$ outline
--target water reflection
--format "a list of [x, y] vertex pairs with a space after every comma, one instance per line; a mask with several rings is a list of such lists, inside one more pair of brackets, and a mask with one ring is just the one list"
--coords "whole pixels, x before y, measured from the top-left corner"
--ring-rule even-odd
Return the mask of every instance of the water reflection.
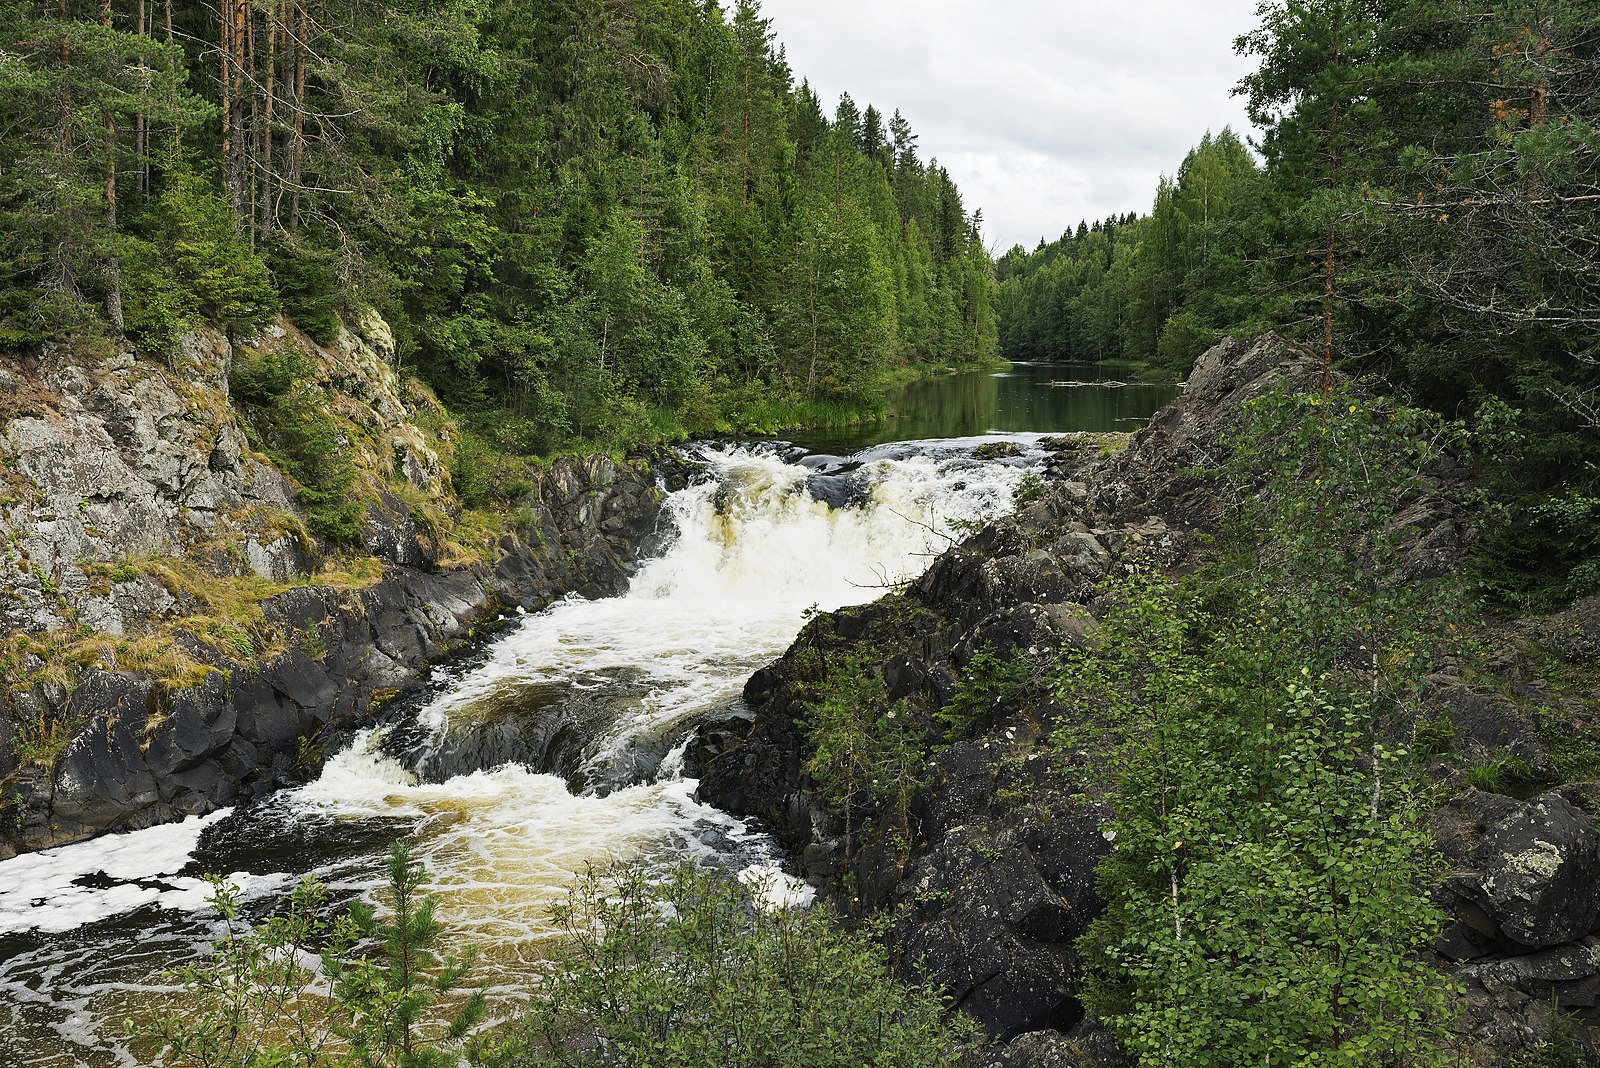
[[1012, 364], [1008, 370], [967, 372], [911, 384], [889, 398], [890, 415], [875, 426], [818, 431], [793, 435], [795, 443], [812, 450], [843, 455], [886, 442], [976, 436], [995, 431], [1054, 433], [1077, 431], [1101, 432], [1134, 430], [1143, 425], [1155, 411], [1176, 398], [1181, 388], [1178, 384], [1124, 382], [1100, 365], [1044, 364]]

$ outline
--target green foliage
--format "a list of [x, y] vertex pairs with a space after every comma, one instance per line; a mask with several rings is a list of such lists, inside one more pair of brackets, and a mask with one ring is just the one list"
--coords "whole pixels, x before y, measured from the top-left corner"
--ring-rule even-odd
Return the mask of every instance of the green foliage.
[[260, 352], [241, 347], [236, 349], [228, 377], [231, 396], [237, 401], [254, 406], [264, 406], [274, 403], [285, 395], [297, 380], [304, 380], [310, 372], [303, 353], [292, 347]]
[[265, 438], [269, 454], [282, 471], [294, 480], [296, 500], [305, 510], [308, 530], [337, 547], [360, 546], [366, 503], [352, 492], [357, 484], [357, 472], [341, 445], [341, 427], [326, 408], [326, 393], [312, 382], [299, 379], [306, 369], [303, 358], [291, 350], [274, 354], [245, 355], [231, 380], [234, 389], [244, 388], [243, 399], [262, 405], [255, 410], [254, 422]]
[[[641, 7], [583, 4], [521, 6], [471, 0], [424, 7], [388, 0], [364, 7], [340, 0], [318, 14], [270, 4], [221, 9], [176, 5], [171, 31], [124, 32], [121, 13], [102, 26], [93, 5], [66, 10], [26, 2], [0, 23], [0, 108], [18, 117], [0, 139], [0, 340], [20, 344], [80, 331], [126, 334], [158, 354], [201, 323], [245, 332], [283, 310], [319, 343], [336, 339], [342, 308], [372, 305], [393, 325], [398, 352], [457, 412], [507, 431], [508, 447], [545, 452], [716, 429], [873, 411], [885, 369], [913, 361], [946, 366], [992, 355], [996, 336], [991, 265], [977, 225], [946, 170], [917, 159], [910, 127], [869, 107], [860, 123], [830, 124], [809, 85], [798, 86], [759, 8], [670, 0]], [[178, 41], [221, 41], [219, 64]]]
[[1540, 781], [1540, 776], [1524, 758], [1510, 755], [1500, 755], [1491, 760], [1471, 764], [1466, 770], [1467, 781], [1474, 787], [1485, 792], [1500, 793], [1515, 793]]
[[231, 332], [237, 328], [245, 329], [267, 323], [278, 312], [279, 299], [265, 264], [238, 230], [226, 203], [211, 186], [183, 166], [175, 166], [168, 184], [151, 208], [153, 235], [170, 251], [170, 269], [200, 319]]
[[35, 766], [48, 771], [53, 770], [62, 755], [84, 725], [81, 719], [61, 719], [40, 707], [17, 725], [10, 743], [11, 754], [19, 767]]
[[946, 1001], [932, 989], [900, 984], [870, 928], [844, 932], [825, 909], [770, 908], [754, 898], [750, 889], [715, 872], [684, 867], [660, 882], [635, 871], [610, 880], [588, 875], [555, 914], [567, 939], [550, 980], [535, 990], [530, 1013], [506, 1032], [494, 1065], [522, 1068], [628, 1065], [640, 1068], [710, 1064], [767, 1065], [791, 1068], [960, 1065], [977, 1044], [975, 1029], [962, 1017], [949, 1015]]
[[961, 684], [954, 695], [935, 712], [934, 716], [951, 738], [962, 738], [984, 717], [991, 713], [1001, 702], [1015, 695], [1031, 674], [1028, 664], [1015, 656], [1004, 659], [996, 654], [991, 646], [985, 645], [967, 664]]
[[909, 808], [912, 797], [923, 781], [926, 768], [925, 731], [904, 701], [889, 703], [884, 679], [859, 659], [842, 657], [825, 664], [821, 693], [809, 700], [804, 725], [811, 752], [805, 769], [829, 804], [844, 811], [847, 838], [866, 816], [880, 812], [893, 816], [895, 829], [905, 840], [909, 835]]
[[1045, 493], [1046, 485], [1042, 477], [1035, 472], [1024, 473], [1013, 489], [1011, 503], [1013, 509], [1018, 509], [1042, 499]]
[[1256, 203], [1262, 175], [1241, 139], [1227, 128], [1214, 137], [1208, 133], [1184, 159], [1174, 180], [1162, 178], [1151, 214], [1117, 216], [1072, 230], [1029, 253], [1017, 245], [999, 261], [1000, 290], [997, 303], [1001, 352], [1008, 358], [1090, 362], [1128, 358], [1180, 375], [1236, 315], [1237, 296], [1228, 291], [1241, 277], [1248, 223]]
[[337, 339], [341, 324], [338, 314], [340, 281], [333, 257], [317, 248], [283, 241], [268, 250], [266, 263], [280, 294], [284, 312], [298, 327], [319, 344], [328, 345]]
[[1563, 0], [1538, 5], [1421, 0], [1375, 5], [1342, 0], [1265, 0], [1235, 48], [1256, 65], [1238, 86], [1258, 135], [1259, 164], [1229, 132], [1201, 141], [1172, 178], [1160, 180], [1149, 215], [1084, 224], [1030, 253], [1018, 246], [998, 262], [1001, 351], [1016, 357], [1086, 360], [1128, 355], [1181, 374], [1209, 341], [1225, 332], [1247, 337], [1269, 328], [1315, 346], [1327, 361], [1379, 375], [1384, 388], [1450, 417], [1482, 409], [1504, 434], [1477, 454], [1494, 502], [1475, 545], [1481, 588], [1504, 611], [1544, 611], [1600, 589], [1600, 343], [1593, 327], [1600, 315], [1600, 55], [1593, 47], [1593, 4]]
[[427, 873], [397, 844], [388, 860], [387, 919], [359, 902], [338, 917], [327, 914], [328, 891], [318, 880], [307, 879], [291, 894], [285, 910], [251, 927], [242, 918], [237, 890], [215, 878], [212, 903], [222, 918], [223, 931], [210, 956], [175, 971], [186, 995], [182, 1007], [132, 1031], [137, 1045], [159, 1055], [163, 1066], [254, 1068], [360, 1066], [364, 1068], [456, 1068], [484, 1009], [482, 992], [459, 995], [471, 959], [441, 958], [434, 949], [442, 929], [435, 916], [438, 899], [420, 894]]
[[1580, 1068], [1588, 1063], [1582, 1019], [1576, 1012], [1562, 1009], [1558, 995], [1552, 990], [1546, 1034], [1520, 1052], [1508, 1062], [1508, 1068]]
[[709, 1063], [797, 1066], [957, 1066], [978, 1045], [978, 1031], [935, 990], [898, 981], [874, 927], [844, 931], [825, 908], [771, 908], [754, 889], [719, 873], [685, 866], [662, 880], [636, 868], [607, 878], [586, 874], [553, 913], [564, 935], [550, 975], [527, 992], [526, 1011], [508, 1022], [484, 1026], [484, 992], [461, 989], [472, 962], [438, 955], [437, 899], [420, 893], [426, 874], [397, 844], [388, 861], [387, 915], [358, 903], [342, 914], [329, 914], [327, 888], [309, 878], [272, 915], [250, 927], [242, 918], [237, 891], [218, 879], [212, 902], [222, 916], [221, 934], [208, 956], [174, 973], [184, 988], [178, 1006], [143, 1026], [128, 1025], [138, 1054], [169, 1068], [455, 1068], [466, 1061], [495, 1068], [616, 1065], [618, 1051], [636, 1068]]
[[1410, 702], [1434, 650], [1448, 643], [1453, 590], [1405, 580], [1396, 515], [1426, 489], [1421, 474], [1453, 432], [1435, 418], [1335, 391], [1324, 394], [1271, 394], [1254, 401], [1225, 474], [1237, 500], [1239, 568], [1199, 573], [1179, 587], [1137, 576], [1113, 589], [1096, 650], [1069, 654], [1057, 694], [1066, 712], [1052, 739], [1062, 748], [1095, 750], [1103, 779], [1086, 785], [1113, 805], [1114, 852], [1098, 873], [1108, 907], [1079, 944], [1090, 967], [1087, 999], [1141, 1064], [1443, 1064], [1455, 990], [1419, 958], [1443, 920], [1428, 898], [1430, 845], [1413, 754], [1403, 745]]

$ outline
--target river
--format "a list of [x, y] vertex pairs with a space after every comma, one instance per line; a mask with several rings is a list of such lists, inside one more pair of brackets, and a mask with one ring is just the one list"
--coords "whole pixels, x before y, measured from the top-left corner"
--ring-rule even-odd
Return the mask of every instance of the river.
[[[735, 707], [745, 678], [786, 649], [810, 612], [870, 600], [888, 584], [919, 574], [956, 524], [1004, 512], [1019, 478], [1043, 460], [1040, 433], [1135, 428], [1177, 388], [1083, 383], [1085, 369], [1020, 364], [1007, 372], [973, 372], [913, 385], [890, 401], [898, 416], [864, 432], [809, 435], [795, 443], [700, 444], [685, 449], [704, 475], [666, 501], [664, 549], [640, 567], [623, 596], [600, 600], [571, 599], [513, 621], [479, 654], [438, 670], [423, 695], [387, 708], [379, 722], [339, 740], [318, 780], [248, 807], [0, 862], [0, 1064], [22, 1068], [108, 1068], [139, 1063], [120, 1038], [121, 1021], [178, 1004], [165, 970], [192, 959], [213, 932], [204, 873], [225, 873], [258, 908], [313, 871], [342, 898], [375, 894], [389, 842], [403, 837], [429, 869], [451, 944], [482, 947], [477, 979], [491, 983], [502, 1012], [511, 1010], [553, 936], [547, 910], [586, 866], [624, 861], [663, 865], [694, 856], [736, 872], [774, 867], [780, 859], [762, 831], [698, 801], [680, 765], [683, 744], [700, 718]], [[1001, 460], [975, 460], [974, 446], [999, 438], [1018, 441], [1023, 455]]]

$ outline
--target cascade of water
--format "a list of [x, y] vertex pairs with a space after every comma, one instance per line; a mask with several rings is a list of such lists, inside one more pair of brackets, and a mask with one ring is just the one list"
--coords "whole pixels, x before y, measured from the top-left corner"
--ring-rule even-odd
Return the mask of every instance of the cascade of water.
[[[116, 838], [124, 863], [107, 865], [104, 840], [0, 864], [0, 933], [31, 930], [9, 964], [0, 963], [0, 987], [50, 1003], [60, 1018], [12, 1017], [19, 1029], [59, 1034], [100, 1053], [41, 1056], [27, 1065], [100, 1065], [126, 1061], [120, 1047], [68, 1009], [77, 988], [48, 936], [96, 919], [94, 939], [136, 941], [153, 927], [151, 907], [193, 909], [204, 897], [195, 866], [238, 868], [249, 889], [274, 892], [310, 867], [345, 894], [373, 890], [385, 840], [404, 834], [430, 870], [457, 937], [486, 946], [488, 978], [510, 985], [549, 933], [545, 909], [586, 865], [627, 857], [703, 855], [771, 883], [772, 850], [763, 836], [693, 798], [694, 782], [680, 778], [675, 751], [701, 716], [729, 708], [750, 673], [783, 651], [813, 608], [827, 610], [877, 597], [886, 586], [916, 575], [951, 539], [952, 525], [1003, 510], [1026, 464], [978, 463], [969, 448], [899, 447], [836, 462], [788, 463], [774, 447], [704, 446], [705, 477], [668, 498], [673, 536], [661, 554], [641, 568], [624, 596], [596, 601], [569, 599], [513, 625], [470, 669], [444, 681], [405, 717], [356, 734], [314, 783], [241, 813]], [[168, 919], [174, 951], [204, 936], [204, 928]], [[43, 879], [53, 888], [45, 905], [25, 897]], [[792, 891], [772, 883], [774, 900]]]

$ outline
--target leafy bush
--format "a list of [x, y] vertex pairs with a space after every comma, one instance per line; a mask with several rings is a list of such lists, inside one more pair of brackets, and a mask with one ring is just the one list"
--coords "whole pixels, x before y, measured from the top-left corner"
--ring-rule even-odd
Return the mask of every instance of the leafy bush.
[[976, 1031], [964, 1017], [950, 1016], [946, 999], [927, 987], [905, 985], [894, 978], [885, 951], [867, 931], [844, 932], [825, 909], [764, 908], [750, 888], [715, 872], [687, 867], [658, 883], [635, 871], [610, 881], [591, 875], [581, 880], [556, 916], [567, 938], [551, 980], [534, 991], [531, 1012], [505, 1034], [504, 1043], [491, 1063], [502, 1068], [588, 1068], [735, 1065], [777, 1068], [915, 1068], [958, 1065], [975, 1044]]
[[1415, 756], [1397, 743], [1432, 651], [1445, 647], [1457, 590], [1407, 581], [1398, 511], [1428, 490], [1422, 475], [1452, 432], [1436, 419], [1336, 391], [1325, 394], [1273, 393], [1252, 403], [1228, 471], [1241, 525], [1229, 550], [1242, 557], [1236, 570], [1196, 572], [1186, 588], [1136, 576], [1111, 590], [1097, 650], [1069, 653], [1057, 696], [1067, 712], [1054, 738], [1061, 747], [1097, 751], [1105, 781], [1091, 784], [1115, 809], [1113, 852], [1098, 873], [1107, 908], [1079, 944], [1089, 969], [1086, 998], [1141, 1064], [1441, 1065], [1456, 989], [1420, 958], [1442, 921], [1428, 898], [1430, 847]]
[[897, 981], [874, 929], [843, 931], [825, 909], [766, 908], [752, 888], [716, 872], [685, 867], [658, 881], [637, 870], [605, 878], [584, 876], [554, 914], [565, 936], [549, 977], [528, 991], [528, 1012], [513, 1021], [485, 1028], [483, 993], [461, 990], [473, 959], [438, 956], [437, 900], [420, 892], [427, 873], [397, 844], [389, 859], [388, 919], [358, 903], [342, 915], [329, 915], [327, 888], [313, 879], [301, 883], [282, 908], [252, 929], [242, 921], [237, 892], [217, 879], [213, 902], [223, 918], [222, 933], [211, 954], [175, 973], [184, 989], [173, 1009], [134, 1031], [135, 1051], [170, 1068], [457, 1068], [464, 1060], [491, 1068], [661, 1068], [715, 1064], [801, 1068], [931, 1068], [958, 1065], [977, 1043], [977, 1030], [934, 990]]

